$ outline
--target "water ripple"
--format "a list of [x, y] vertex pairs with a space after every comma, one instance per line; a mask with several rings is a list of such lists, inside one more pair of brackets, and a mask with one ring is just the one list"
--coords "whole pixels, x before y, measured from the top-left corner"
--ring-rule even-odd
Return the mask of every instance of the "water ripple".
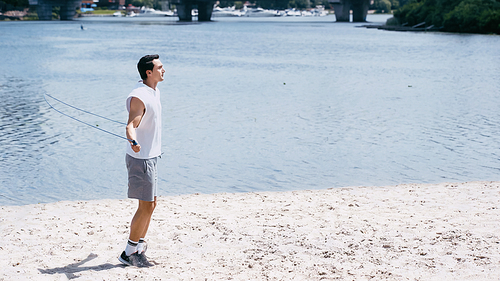
[[[5, 22], [0, 44], [0, 53], [10, 53], [2, 62], [10, 67], [0, 67], [0, 95], [3, 101], [0, 111], [0, 146], [3, 152], [0, 164], [0, 205], [126, 197], [125, 141], [78, 123], [53, 111], [44, 103], [43, 92], [48, 93], [72, 105], [122, 122], [126, 121], [125, 98], [138, 79], [135, 67], [138, 58], [148, 52], [159, 53], [166, 67], [166, 80], [160, 84], [164, 113], [163, 157], [159, 162], [161, 195], [192, 193], [275, 191], [360, 185], [377, 185], [419, 182], [498, 180], [500, 148], [500, 94], [498, 36], [425, 33], [427, 34], [398, 33], [356, 28], [351, 24], [287, 22], [260, 22], [256, 20], [234, 20], [184, 25], [173, 24], [165, 25], [159, 19], [148, 21], [149, 27], [142, 26], [138, 20], [85, 20], [86, 32], [80, 31], [80, 22], [23, 23]], [[63, 112], [121, 135], [125, 129], [56, 103]], [[146, 46], [143, 39], [155, 24], [159, 26]]]

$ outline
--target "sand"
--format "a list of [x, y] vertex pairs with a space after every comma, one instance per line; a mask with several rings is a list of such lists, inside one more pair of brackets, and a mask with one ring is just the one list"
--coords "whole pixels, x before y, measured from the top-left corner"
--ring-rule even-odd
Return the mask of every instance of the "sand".
[[379, 187], [354, 187], [307, 191], [221, 194], [160, 197], [148, 234], [148, 257], [157, 264], [151, 268], [124, 267], [117, 258], [125, 247], [129, 224], [137, 203], [133, 200], [103, 200], [0, 207], [0, 255], [0, 280], [278, 280], [500, 280], [500, 182], [471, 182], [467, 183], [417, 184]]

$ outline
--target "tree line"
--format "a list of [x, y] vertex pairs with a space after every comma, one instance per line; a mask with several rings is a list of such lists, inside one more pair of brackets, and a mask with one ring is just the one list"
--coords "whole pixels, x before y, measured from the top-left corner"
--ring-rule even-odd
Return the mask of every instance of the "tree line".
[[29, 7], [29, 1], [27, 0], [0, 0], [0, 11], [20, 10], [24, 9]]
[[425, 22], [427, 26], [433, 25], [445, 31], [450, 32], [475, 33], [493, 33], [500, 34], [500, 0], [412, 0], [394, 12], [394, 17], [398, 24], [406, 24], [410, 26]]

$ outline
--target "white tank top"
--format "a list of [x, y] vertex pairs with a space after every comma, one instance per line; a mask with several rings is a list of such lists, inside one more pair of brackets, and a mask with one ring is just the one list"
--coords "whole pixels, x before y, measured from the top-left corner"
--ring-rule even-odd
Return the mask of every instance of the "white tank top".
[[140, 152], [137, 153], [133, 151], [130, 144], [128, 142], [126, 153], [135, 158], [140, 159], [147, 159], [156, 157], [161, 155], [161, 111], [162, 111], [160, 99], [160, 92], [158, 88], [155, 90], [144, 84], [143, 84], [141, 79], [138, 83], [133, 91], [129, 95], [126, 101], [127, 111], [130, 112], [130, 102], [133, 96], [139, 99], [143, 102], [145, 108], [145, 112], [139, 125], [136, 129], [136, 141], [140, 144], [141, 148]]

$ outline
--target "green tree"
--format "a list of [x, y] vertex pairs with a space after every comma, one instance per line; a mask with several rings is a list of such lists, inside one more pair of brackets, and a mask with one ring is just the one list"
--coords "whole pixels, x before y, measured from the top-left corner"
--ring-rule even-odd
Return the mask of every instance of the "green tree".
[[0, 3], [0, 9], [3, 10], [17, 10], [29, 7], [29, 1], [27, 0], [1, 0]]
[[159, 5], [158, 0], [126, 0], [126, 5], [127, 7], [130, 3], [131, 4], [136, 7], [143, 7], [143, 6], [156, 9], [160, 7], [162, 5]]
[[500, 34], [500, 3], [492, 0], [480, 0], [478, 1], [468, 0], [463, 1], [450, 12], [445, 15], [443, 23], [444, 27], [448, 30], [458, 32], [480, 33], [484, 31]]
[[400, 5], [400, 1], [396, 0], [374, 0], [370, 6], [369, 9], [374, 10], [378, 13], [388, 13], [392, 10], [398, 9]]
[[234, 3], [235, 9], [242, 9], [243, 7], [243, 2], [241, 1], [235, 1]]
[[308, 8], [309, 4], [309, 1], [305, 0], [290, 0], [289, 3], [289, 7], [291, 8], [295, 8], [300, 10]]
[[376, 13], [390, 13], [391, 11], [391, 2], [388, 0], [374, 0], [373, 4], [370, 8], [376, 11]]
[[443, 27], [444, 31], [459, 32], [490, 33], [495, 33], [500, 34], [500, 0], [412, 0], [393, 13], [394, 17], [401, 23], [406, 23], [410, 26], [424, 22], [428, 25], [433, 25], [437, 27]]
[[235, 5], [235, 2], [233, 1], [219, 1], [219, 2], [218, 6], [222, 8], [231, 7]]

